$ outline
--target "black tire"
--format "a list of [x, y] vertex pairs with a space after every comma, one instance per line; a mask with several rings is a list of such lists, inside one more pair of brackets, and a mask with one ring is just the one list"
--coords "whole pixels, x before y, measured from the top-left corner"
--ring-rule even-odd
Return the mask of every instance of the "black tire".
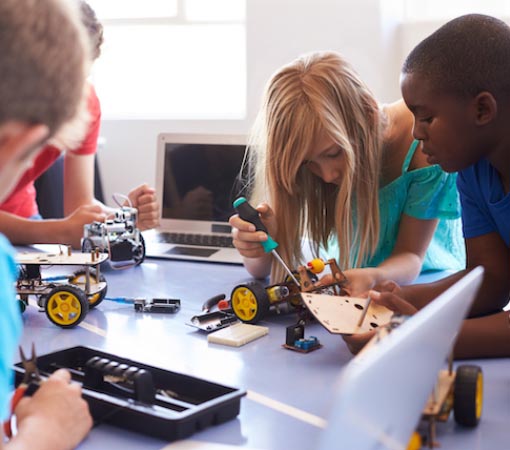
[[270, 305], [269, 299], [265, 288], [260, 283], [254, 282], [249, 282], [243, 285], [240, 285], [234, 288], [231, 295], [231, 305], [234, 313], [243, 323], [255, 324], [264, 318], [268, 313]]
[[135, 267], [141, 264], [144, 260], [146, 255], [146, 250], [145, 241], [143, 236], [140, 232], [140, 243], [139, 247], [137, 247], [133, 253], [133, 259], [135, 263]]
[[17, 299], [18, 305], [21, 313], [23, 314], [25, 311], [27, 307], [27, 302], [22, 299]]
[[89, 238], [84, 238], [82, 241], [82, 247], [81, 245], [82, 253], [90, 253], [95, 247], [92, 240]]
[[[68, 282], [73, 285], [76, 285], [84, 291], [85, 291], [85, 281], [86, 273], [85, 269], [81, 269], [76, 271], [68, 278]], [[103, 301], [106, 296], [107, 292], [107, 284], [103, 289], [95, 294], [88, 296], [89, 309], [93, 309]], [[96, 269], [89, 268], [90, 279], [94, 279], [96, 283], [101, 282], [106, 282], [105, 276], [101, 273], [98, 281], [97, 274]]]
[[454, 388], [454, 417], [456, 422], [460, 425], [468, 427], [474, 427], [478, 425], [481, 416], [483, 396], [483, 377], [481, 367], [473, 365], [462, 365], [457, 368], [456, 372]]
[[45, 311], [48, 318], [52, 323], [62, 328], [71, 328], [76, 326], [84, 319], [88, 312], [89, 308], [88, 298], [87, 300], [85, 293], [76, 287], [68, 285], [54, 287], [48, 295], [45, 305]]

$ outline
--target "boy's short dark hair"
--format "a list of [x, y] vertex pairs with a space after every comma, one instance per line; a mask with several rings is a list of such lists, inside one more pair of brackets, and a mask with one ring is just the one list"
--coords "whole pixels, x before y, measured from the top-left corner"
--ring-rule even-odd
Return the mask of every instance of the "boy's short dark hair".
[[510, 94], [510, 27], [502, 21], [493, 17], [479, 14], [469, 14], [457, 18], [448, 22], [416, 46], [408, 56], [403, 64], [402, 73], [407, 74], [418, 73], [424, 77], [441, 92], [446, 92], [463, 96], [474, 96], [483, 91], [490, 91], [496, 98], [500, 97], [507, 98]]

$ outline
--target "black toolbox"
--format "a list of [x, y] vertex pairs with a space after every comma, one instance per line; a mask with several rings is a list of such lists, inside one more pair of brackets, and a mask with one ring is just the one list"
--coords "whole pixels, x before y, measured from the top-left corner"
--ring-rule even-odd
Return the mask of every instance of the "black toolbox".
[[[239, 413], [241, 396], [246, 395], [246, 391], [206, 381], [202, 379], [165, 370], [114, 355], [89, 347], [77, 346], [37, 357], [37, 365], [42, 376], [47, 376], [60, 368], [67, 368], [71, 373], [72, 379], [82, 385], [84, 399], [88, 402], [95, 424], [107, 423], [123, 428], [167, 440], [175, 440], [184, 438], [211, 425], [217, 425], [236, 417]], [[15, 365], [16, 384], [21, 382], [24, 372], [21, 363]]]

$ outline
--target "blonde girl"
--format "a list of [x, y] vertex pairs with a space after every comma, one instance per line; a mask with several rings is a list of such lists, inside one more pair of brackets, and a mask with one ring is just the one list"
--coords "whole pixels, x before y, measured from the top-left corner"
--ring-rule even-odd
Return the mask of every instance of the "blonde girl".
[[[303, 263], [302, 242], [305, 236], [309, 238], [313, 254], [337, 258], [349, 278], [352, 295], [363, 292], [384, 280], [391, 279], [403, 285], [412, 282], [422, 270], [463, 269], [465, 262], [464, 249], [459, 220], [460, 212], [454, 175], [445, 173], [436, 165], [430, 165], [420, 150], [420, 142], [413, 139], [413, 116], [401, 100], [387, 106], [380, 106], [353, 69], [340, 55], [332, 52], [318, 52], [303, 56], [278, 71], [269, 81], [262, 106], [251, 139], [248, 163], [252, 176], [248, 183], [252, 193], [251, 197], [270, 233], [280, 243], [279, 252], [291, 268]], [[274, 282], [284, 276], [282, 270], [259, 245], [267, 236], [235, 215], [229, 220], [233, 228], [234, 244], [244, 258], [246, 268], [254, 277], [264, 277], [271, 273]]]

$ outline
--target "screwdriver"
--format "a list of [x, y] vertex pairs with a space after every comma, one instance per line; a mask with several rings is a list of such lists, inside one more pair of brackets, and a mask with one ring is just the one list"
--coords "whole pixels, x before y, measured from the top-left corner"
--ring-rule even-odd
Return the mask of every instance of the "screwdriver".
[[272, 239], [272, 238], [269, 234], [267, 229], [261, 220], [258, 211], [249, 204], [245, 197], [239, 197], [234, 201], [233, 205], [240, 218], [255, 225], [257, 231], [262, 231], [266, 233], [268, 237], [267, 241], [261, 242], [262, 245], [266, 253], [271, 252], [283, 267], [295, 283], [299, 286], [300, 284], [292, 272], [275, 249], [278, 247], [278, 243]]

